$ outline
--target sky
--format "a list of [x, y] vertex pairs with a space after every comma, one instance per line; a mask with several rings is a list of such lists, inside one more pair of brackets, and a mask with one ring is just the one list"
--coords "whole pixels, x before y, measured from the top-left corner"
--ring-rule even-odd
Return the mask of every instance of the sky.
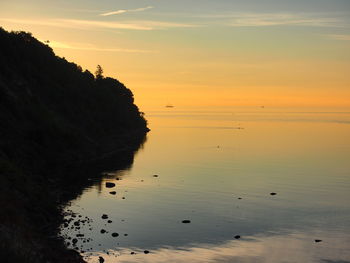
[[350, 0], [147, 0], [55, 0], [0, 0], [0, 25], [7, 30], [22, 30], [30, 32], [41, 41], [50, 40], [49, 44], [57, 55], [72, 61], [93, 72], [98, 64], [102, 66], [105, 75], [116, 78], [133, 91], [137, 103], [141, 109], [161, 108], [170, 103], [179, 108], [212, 108], [241, 106], [258, 107], [262, 105], [266, 107], [289, 107], [350, 108]]

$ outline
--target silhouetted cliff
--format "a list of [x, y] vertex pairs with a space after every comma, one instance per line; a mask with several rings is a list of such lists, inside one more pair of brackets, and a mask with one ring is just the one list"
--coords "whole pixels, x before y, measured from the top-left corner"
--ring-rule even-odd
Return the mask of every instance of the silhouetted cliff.
[[32, 37], [30, 33], [20, 32], [7, 32], [0, 27], [0, 172], [1, 176], [0, 189], [0, 215], [1, 261], [24, 262], [56, 262], [55, 254], [62, 254], [61, 259], [57, 258], [57, 262], [79, 262], [80, 258], [72, 252], [65, 251], [63, 243], [56, 239], [48, 239], [46, 232], [55, 233], [51, 226], [57, 227], [60, 217], [60, 207], [63, 203], [64, 196], [62, 186], [62, 178], [68, 178], [73, 181], [81, 181], [82, 174], [69, 173], [67, 168], [75, 164], [92, 163], [106, 156], [117, 155], [120, 162], [125, 157], [125, 164], [117, 164], [129, 166], [132, 161], [134, 152], [143, 141], [148, 130], [146, 121], [134, 102], [132, 92], [117, 80], [100, 76], [96, 78], [88, 71], [82, 71], [81, 67], [55, 55], [50, 47]]

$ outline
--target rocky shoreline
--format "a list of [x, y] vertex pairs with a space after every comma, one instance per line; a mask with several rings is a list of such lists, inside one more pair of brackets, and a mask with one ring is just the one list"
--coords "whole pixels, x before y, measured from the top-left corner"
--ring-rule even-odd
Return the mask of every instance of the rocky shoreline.
[[94, 161], [89, 160], [79, 162], [74, 165], [70, 164], [59, 170], [51, 171], [55, 176], [49, 178], [42, 176], [35, 176], [28, 174], [10, 174], [18, 171], [13, 170], [9, 167], [0, 166], [0, 170], [2, 177], [6, 174], [7, 176], [14, 177], [18, 180], [27, 180], [26, 184], [15, 184], [7, 185], [16, 196], [15, 201], [12, 193], [12, 198], [6, 198], [2, 191], [1, 198], [2, 214], [0, 218], [0, 235], [2, 241], [0, 245], [0, 257], [2, 262], [85, 262], [77, 251], [68, 249], [64, 240], [58, 235], [60, 226], [65, 223], [64, 215], [65, 217], [64, 209], [68, 202], [78, 197], [84, 188], [89, 186], [98, 179], [102, 179], [103, 171], [125, 169], [131, 166], [133, 162], [134, 153], [144, 141], [145, 137], [139, 139], [139, 145], [134, 145], [129, 148], [114, 152], [113, 156], [110, 154], [103, 159], [98, 158]]

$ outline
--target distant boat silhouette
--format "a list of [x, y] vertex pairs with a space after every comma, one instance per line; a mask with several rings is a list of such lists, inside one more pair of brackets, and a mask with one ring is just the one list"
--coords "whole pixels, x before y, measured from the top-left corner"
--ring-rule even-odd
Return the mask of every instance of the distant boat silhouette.
[[174, 108], [174, 106], [170, 104], [168, 104], [164, 107], [169, 108]]

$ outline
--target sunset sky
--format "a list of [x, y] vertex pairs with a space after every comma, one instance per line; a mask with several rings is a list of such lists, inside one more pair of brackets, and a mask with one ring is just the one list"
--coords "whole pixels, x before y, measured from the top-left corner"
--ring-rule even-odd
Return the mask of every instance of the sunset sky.
[[22, 30], [32, 32], [35, 37], [43, 41], [48, 40], [56, 54], [76, 63], [94, 73], [97, 64], [102, 65], [106, 75], [117, 78], [134, 92], [137, 104], [144, 109], [163, 107], [169, 102], [178, 107], [250, 106], [291, 107], [350, 107], [350, 0], [344, 0], [147, 0], [59, 0], [55, 1], [41, 0], [0, 0], [0, 25], [7, 30]]

